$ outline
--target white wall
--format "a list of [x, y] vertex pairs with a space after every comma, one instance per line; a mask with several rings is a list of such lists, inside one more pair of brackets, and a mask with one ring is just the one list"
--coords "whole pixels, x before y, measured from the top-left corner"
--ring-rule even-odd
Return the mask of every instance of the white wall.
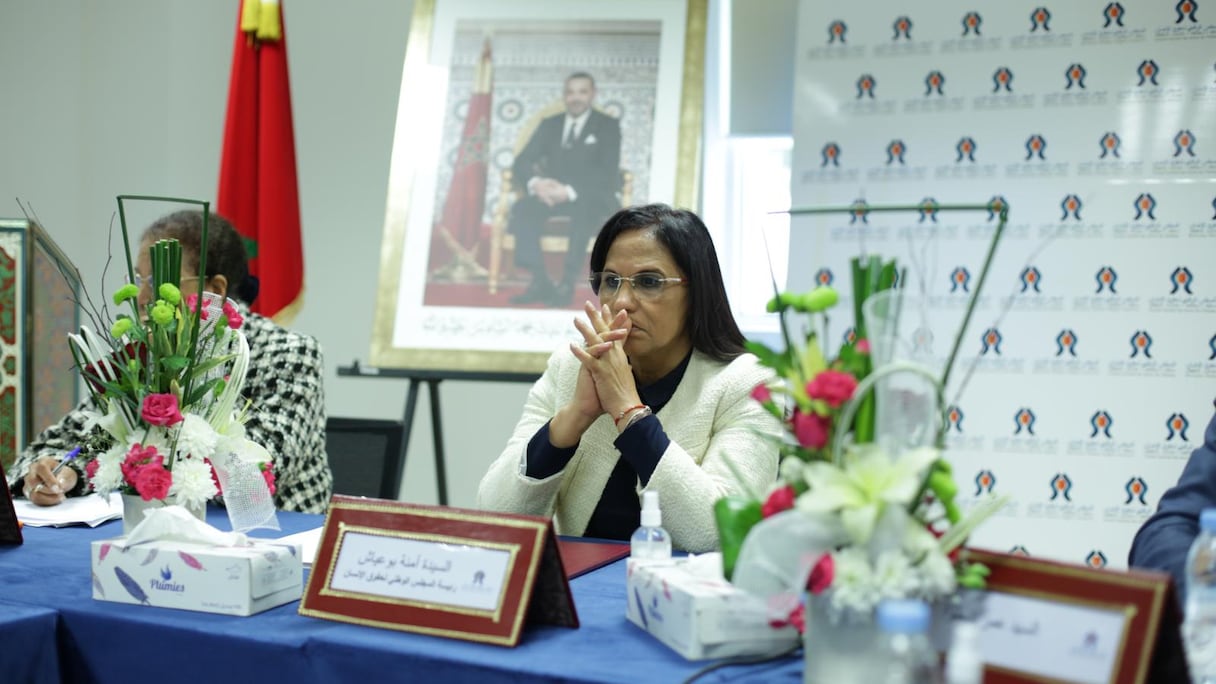
[[[0, 17], [0, 216], [21, 216], [14, 198], [30, 203], [51, 235], [79, 266], [95, 297], [107, 249], [107, 233], [118, 193], [161, 194], [214, 200], [238, 2], [170, 0], [3, 0]], [[338, 378], [336, 368], [368, 356], [395, 110], [413, 2], [402, 0], [353, 0], [349, 2], [292, 1], [285, 3], [306, 263], [306, 305], [293, 327], [319, 338], [327, 357], [327, 405], [331, 415], [399, 419], [408, 387], [404, 381]], [[479, 478], [505, 442], [525, 400], [527, 385], [446, 381], [441, 386], [450, 504], [471, 507]], [[436, 503], [429, 405], [422, 391], [400, 498], [421, 503]], [[766, 49], [788, 54], [792, 47], [775, 45], [763, 25], [748, 28]], [[793, 26], [792, 4], [775, 3], [791, 15], [775, 22]], [[770, 109], [750, 96], [759, 111]]]

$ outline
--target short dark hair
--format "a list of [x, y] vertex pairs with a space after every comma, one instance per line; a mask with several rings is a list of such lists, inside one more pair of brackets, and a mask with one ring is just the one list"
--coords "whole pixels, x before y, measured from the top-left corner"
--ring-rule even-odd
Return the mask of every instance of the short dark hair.
[[663, 204], [651, 204], [623, 208], [607, 220], [596, 238], [590, 259], [591, 272], [603, 271], [609, 249], [618, 236], [627, 231], [638, 229], [650, 229], [665, 247], [688, 280], [689, 303], [684, 324], [695, 349], [719, 361], [728, 361], [745, 353], [744, 337], [733, 317], [715, 249], [708, 229], [695, 213]]
[[[206, 272], [199, 275], [208, 278], [223, 274], [228, 282], [228, 295], [247, 304], [252, 302], [257, 290], [256, 281], [250, 277], [244, 239], [227, 218], [211, 212], [208, 219], [208, 238]], [[159, 218], [144, 231], [142, 240], [176, 239], [181, 243], [183, 250], [183, 265], [188, 265], [197, 272], [201, 253], [200, 245], [202, 236], [203, 214], [201, 210], [183, 210]]]
[[567, 76], [563, 83], [567, 83], [571, 80], [578, 79], [585, 79], [590, 81], [592, 89], [594, 90], [596, 86], [595, 79], [590, 73], [583, 71], [576, 71]]

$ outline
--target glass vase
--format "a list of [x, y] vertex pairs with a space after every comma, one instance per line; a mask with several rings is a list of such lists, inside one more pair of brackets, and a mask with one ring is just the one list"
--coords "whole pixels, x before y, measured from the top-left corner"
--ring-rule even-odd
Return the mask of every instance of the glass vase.
[[881, 682], [886, 673], [883, 659], [877, 656], [881, 647], [880, 632], [873, 611], [838, 610], [830, 607], [830, 595], [826, 593], [818, 595], [807, 594], [804, 642], [804, 673], [803, 680], [805, 684], [835, 684], [845, 682]]
[[[123, 507], [123, 536], [128, 535], [144, 518], [147, 511], [158, 508], [162, 508], [175, 503], [171, 500], [157, 499], [146, 501], [138, 494], [124, 494], [122, 495]], [[205, 504], [194, 505], [183, 505], [184, 508], [197, 518], [205, 522]]]

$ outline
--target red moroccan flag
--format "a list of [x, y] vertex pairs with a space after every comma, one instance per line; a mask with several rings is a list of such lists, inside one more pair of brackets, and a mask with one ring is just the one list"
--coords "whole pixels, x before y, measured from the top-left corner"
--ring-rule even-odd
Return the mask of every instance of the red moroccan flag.
[[303, 258], [293, 130], [285, 37], [279, 0], [242, 0], [234, 49], [224, 135], [216, 211], [230, 219], [248, 240], [251, 272], [260, 280], [260, 289], [252, 310], [285, 323], [293, 318], [303, 303]]
[[486, 39], [476, 71], [460, 144], [453, 169], [453, 173], [439, 225], [437, 229], [439, 237], [448, 248], [453, 260], [446, 268], [462, 272], [463, 276], [451, 273], [456, 279], [463, 279], [474, 273], [485, 274], [475, 258], [481, 235], [482, 218], [485, 206], [488, 148], [490, 135], [493, 73], [490, 42]]

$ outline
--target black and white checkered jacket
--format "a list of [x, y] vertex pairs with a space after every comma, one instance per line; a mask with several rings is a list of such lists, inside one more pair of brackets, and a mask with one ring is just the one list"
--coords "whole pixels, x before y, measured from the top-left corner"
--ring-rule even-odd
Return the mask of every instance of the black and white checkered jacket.
[[[245, 426], [247, 438], [267, 448], [273, 458], [277, 489], [275, 503], [282, 510], [324, 513], [332, 492], [332, 475], [327, 462], [325, 437], [326, 417], [324, 402], [323, 359], [319, 343], [312, 337], [280, 327], [270, 319], [251, 313], [242, 306], [245, 322], [242, 328], [250, 348], [250, 363], [243, 395], [251, 401]], [[59, 457], [76, 445], [86, 445], [79, 461], [87, 461], [89, 447], [99, 448], [99, 437], [108, 437], [98, 428], [86, 430], [86, 417], [82, 410], [92, 400], [86, 399], [84, 403], [38, 435], [20, 455], [9, 474], [9, 485], [17, 494], [30, 464], [43, 456]]]

